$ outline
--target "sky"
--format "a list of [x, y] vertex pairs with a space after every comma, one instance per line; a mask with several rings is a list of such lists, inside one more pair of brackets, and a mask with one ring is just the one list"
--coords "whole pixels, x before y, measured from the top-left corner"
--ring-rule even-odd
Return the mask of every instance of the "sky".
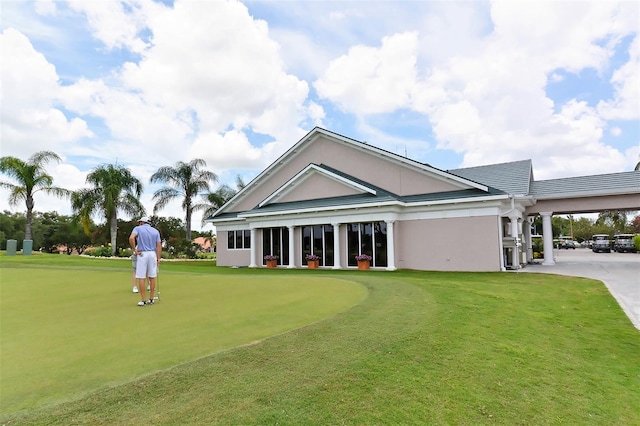
[[[154, 192], [161, 186], [149, 184], [149, 178], [158, 168], [199, 158], [219, 177], [219, 183], [234, 186], [238, 175], [247, 183], [316, 126], [428, 164], [441, 170], [531, 159], [535, 180], [631, 171], [640, 158], [640, 7], [639, 1], [363, 1], [269, 1], [41, 0], [37, 1], [3, 0], [0, 6], [0, 155], [26, 159], [42, 149], [56, 152], [64, 161], [46, 166], [56, 185], [72, 190], [86, 187], [85, 176], [101, 164], [126, 165], [144, 184], [143, 204], [151, 215]], [[70, 202], [38, 193], [34, 210], [71, 214]], [[185, 218], [178, 199], [160, 211], [158, 215]], [[9, 207], [6, 191], [0, 191], [2, 210], [25, 212], [24, 205]], [[192, 229], [210, 231], [212, 225], [201, 226], [201, 213], [195, 213]]]

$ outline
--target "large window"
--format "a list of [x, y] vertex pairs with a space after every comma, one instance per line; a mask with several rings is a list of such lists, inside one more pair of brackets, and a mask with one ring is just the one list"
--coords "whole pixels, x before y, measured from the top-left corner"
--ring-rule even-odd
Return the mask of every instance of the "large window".
[[361, 254], [366, 254], [372, 257], [371, 267], [385, 267], [388, 265], [387, 258], [387, 230], [385, 222], [366, 223], [353, 223], [347, 225], [348, 263], [349, 266], [358, 266], [354, 256]]
[[304, 226], [301, 228], [302, 232], [302, 243], [301, 264], [306, 265], [306, 255], [311, 254], [317, 255], [320, 259], [320, 266], [334, 266], [334, 234], [332, 225], [316, 225], [314, 226]]
[[251, 249], [251, 230], [238, 230], [236, 231], [228, 231], [228, 249]]
[[278, 255], [278, 265], [285, 265], [289, 263], [289, 246], [288, 241], [289, 235], [289, 231], [287, 227], [279, 227], [277, 228], [266, 228], [262, 229], [263, 237], [263, 265], [265, 265], [264, 255]]

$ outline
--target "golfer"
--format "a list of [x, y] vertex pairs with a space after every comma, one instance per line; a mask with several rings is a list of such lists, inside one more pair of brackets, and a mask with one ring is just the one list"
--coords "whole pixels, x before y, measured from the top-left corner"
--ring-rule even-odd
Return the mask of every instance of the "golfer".
[[[153, 304], [158, 268], [158, 264], [161, 258], [162, 251], [160, 234], [158, 230], [152, 227], [149, 223], [149, 218], [145, 216], [139, 219], [138, 224], [133, 230], [129, 238], [130, 245], [136, 256], [136, 277], [138, 285], [138, 289], [141, 296], [141, 300], [137, 306], [145, 306], [145, 304]], [[150, 295], [148, 301], [146, 298], [144, 282], [148, 276], [150, 287]]]

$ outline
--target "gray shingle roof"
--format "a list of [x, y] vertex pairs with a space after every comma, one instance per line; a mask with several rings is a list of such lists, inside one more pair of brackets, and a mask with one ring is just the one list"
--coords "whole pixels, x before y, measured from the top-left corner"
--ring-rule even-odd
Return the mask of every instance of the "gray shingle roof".
[[519, 161], [465, 168], [449, 170], [448, 172], [463, 178], [513, 194], [524, 195], [529, 194], [530, 190], [530, 184], [533, 178], [532, 171], [532, 164], [531, 160], [523, 160]]
[[553, 198], [558, 198], [562, 196], [574, 196], [578, 195], [585, 196], [603, 194], [610, 195], [614, 193], [623, 194], [638, 193], [640, 197], [640, 171], [630, 171], [630, 172], [574, 177], [536, 181], [532, 182], [531, 194], [538, 199]]

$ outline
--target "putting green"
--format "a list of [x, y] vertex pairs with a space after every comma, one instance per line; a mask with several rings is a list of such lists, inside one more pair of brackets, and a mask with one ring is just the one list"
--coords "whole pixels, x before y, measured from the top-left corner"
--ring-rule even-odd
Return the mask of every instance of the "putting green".
[[153, 306], [137, 307], [139, 296], [131, 292], [131, 272], [120, 270], [2, 268], [1, 272], [0, 327], [1, 354], [0, 377], [1, 413], [6, 414], [69, 400], [108, 386], [114, 386], [172, 366], [288, 331], [334, 315], [360, 302], [366, 295], [366, 288], [354, 282], [301, 272], [300, 274], [224, 275], [186, 274], [163, 272], [159, 278], [161, 300]]

